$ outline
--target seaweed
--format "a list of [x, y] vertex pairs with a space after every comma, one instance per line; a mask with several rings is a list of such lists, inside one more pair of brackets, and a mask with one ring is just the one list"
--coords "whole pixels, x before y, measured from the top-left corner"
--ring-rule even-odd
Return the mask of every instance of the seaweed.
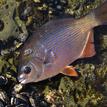
[[80, 69], [80, 73], [78, 78], [73, 78], [66, 76], [60, 74], [50, 79], [41, 82], [22, 85], [17, 81], [17, 76], [18, 72], [17, 68], [18, 64], [18, 59], [19, 53], [18, 49], [22, 46], [28, 37], [30, 38], [35, 30], [51, 19], [59, 18], [65, 15], [69, 15], [71, 17], [79, 18], [98, 6], [104, 1], [98, 0], [1, 0], [0, 3], [0, 60], [0, 107], [6, 106], [9, 107], [20, 107], [18, 106], [25, 107], [97, 107], [106, 107], [107, 105], [107, 66], [106, 68], [107, 62], [107, 34], [106, 30], [107, 26], [100, 27], [94, 28], [95, 34], [95, 39], [96, 53], [97, 53], [94, 57], [85, 59], [78, 60], [73, 63], [73, 65]]

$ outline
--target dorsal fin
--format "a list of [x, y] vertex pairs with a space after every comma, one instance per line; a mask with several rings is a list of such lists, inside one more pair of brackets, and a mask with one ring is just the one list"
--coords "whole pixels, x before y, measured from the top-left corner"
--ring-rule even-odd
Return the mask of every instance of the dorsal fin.
[[88, 34], [88, 38], [87, 39], [86, 44], [82, 52], [80, 57], [83, 58], [87, 57], [91, 57], [95, 55], [96, 54], [94, 45], [94, 41], [93, 30], [91, 30], [86, 34]]

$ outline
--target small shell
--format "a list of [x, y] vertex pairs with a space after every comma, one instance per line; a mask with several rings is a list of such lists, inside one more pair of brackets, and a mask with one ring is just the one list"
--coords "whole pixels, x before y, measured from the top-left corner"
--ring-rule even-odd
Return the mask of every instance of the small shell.
[[0, 76], [0, 87], [2, 85], [6, 85], [8, 83], [8, 79], [5, 77], [4, 76]]
[[31, 107], [29, 101], [28, 96], [21, 94], [16, 94], [12, 96], [11, 99], [11, 105], [14, 105], [16, 107], [21, 107], [19, 106], [24, 107]]
[[[9, 100], [8, 96], [7, 96], [6, 92], [2, 90], [0, 90], [0, 107], [2, 107], [1, 105], [2, 105], [2, 101], [4, 104], [8, 104]], [[3, 107], [5, 107], [3, 106]]]
[[50, 107], [50, 104], [44, 100], [44, 98], [42, 94], [38, 93], [34, 93], [30, 96], [29, 100], [32, 106], [35, 107]]
[[27, 2], [22, 2], [19, 6], [18, 10], [20, 19], [26, 21], [28, 20], [28, 17], [32, 15], [32, 7], [29, 5], [27, 5]]

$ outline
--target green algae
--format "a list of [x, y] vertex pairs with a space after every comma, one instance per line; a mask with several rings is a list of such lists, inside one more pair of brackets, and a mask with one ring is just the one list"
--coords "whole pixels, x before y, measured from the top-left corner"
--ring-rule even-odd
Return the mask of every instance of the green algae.
[[[12, 30], [17, 28], [15, 24], [15, 23], [12, 18], [14, 10], [16, 6], [15, 4], [14, 6], [12, 2], [8, 2], [7, 0], [7, 4], [6, 2], [4, 6], [3, 4], [0, 8], [0, 18], [4, 23], [4, 29], [0, 32], [0, 36], [1, 40], [4, 40], [6, 38], [7, 39], [11, 34], [12, 36], [12, 32], [13, 33], [13, 35], [15, 30]], [[7, 9], [6, 7], [7, 5]]]
[[[106, 51], [107, 45], [107, 35], [104, 35], [100, 33], [98, 38], [100, 38], [100, 44], [97, 44], [97, 54], [96, 56], [92, 58], [79, 60], [72, 65], [74, 65], [81, 70], [79, 78], [73, 78], [61, 75], [59, 75], [56, 77], [50, 80], [43, 83], [31, 84], [30, 86], [32, 90], [43, 94], [45, 100], [49, 103], [51, 107], [96, 107], [94, 106], [100, 107], [105, 106], [106, 107], [107, 99], [107, 70], [107, 66], [106, 68], [107, 62], [107, 49]], [[31, 28], [28, 28], [27, 32], [26, 27], [30, 27], [29, 26], [30, 24], [34, 26], [34, 28], [36, 28], [42, 25], [52, 18], [56, 18], [55, 10], [56, 11], [58, 11], [57, 14], [64, 13], [72, 15], [76, 17], [79, 17], [87, 13], [92, 9], [98, 6], [101, 2], [101, 0], [95, 0], [95, 2], [92, 2], [88, 4], [84, 4], [85, 0], [68, 0], [68, 5], [65, 5], [65, 8], [62, 9], [62, 12], [53, 7], [49, 6], [55, 1], [48, 0], [51, 2], [47, 3], [36, 0], [32, 0], [37, 4], [36, 9], [34, 6], [33, 9], [35, 12], [34, 14], [27, 18], [30, 19], [26, 21], [22, 21], [19, 17], [18, 13], [19, 14], [17, 9], [20, 4], [24, 1], [28, 4], [29, 3], [27, 0], [23, 0], [23, 1], [17, 0], [18, 4], [17, 5], [14, 1], [10, 1], [14, 4], [11, 6], [9, 6], [9, 11], [2, 10], [0, 9], [1, 14], [0, 17], [4, 22], [8, 24], [0, 34], [0, 40], [6, 40], [14, 34], [16, 38], [23, 38], [21, 34], [20, 37], [19, 37], [20, 31], [16, 32], [15, 30], [19, 27], [21, 28], [24, 33], [24, 35], [28, 35], [27, 34], [29, 30], [31, 34], [32, 32]], [[13, 84], [17, 84], [17, 69], [16, 65], [18, 65], [17, 60], [16, 60], [19, 54], [17, 51], [13, 51], [13, 52], [12, 56], [9, 50], [10, 46], [9, 48], [3, 50], [5, 54], [3, 54], [0, 58], [0, 74], [3, 75], [9, 79], [10, 81], [11, 86], [13, 86]], [[22, 43], [17, 42], [14, 50], [21, 47], [19, 46], [23, 44], [24, 43], [20, 42]], [[13, 21], [13, 12], [16, 8], [17, 12], [16, 10], [16, 16]], [[5, 4], [6, 3], [0, 1], [0, 6]], [[46, 14], [43, 14], [45, 10]], [[17, 93], [20, 93], [18, 89]], [[11, 10], [11, 13], [8, 12]], [[97, 35], [99, 34], [95, 34], [95, 36]]]
[[81, 16], [86, 14], [87, 13], [91, 10], [100, 5], [102, 1], [100, 0], [96, 0], [92, 3], [91, 4], [89, 0], [89, 3], [86, 4], [86, 0], [68, 0], [68, 6], [65, 11], [65, 12], [74, 16], [77, 18]]
[[21, 21], [21, 20], [17, 18], [18, 16], [17, 17], [15, 16], [16, 12], [16, 11], [18, 8], [19, 3], [14, 0], [10, 0], [8, 1], [4, 0], [4, 2], [0, 7], [0, 20], [2, 20], [4, 24], [4, 27], [2, 31], [0, 31], [0, 40], [6, 40], [11, 36], [13, 36], [19, 38], [20, 33], [19, 28], [21, 26], [22, 32], [23, 30], [26, 34], [27, 36], [27, 31], [24, 23], [22, 22]]
[[[17, 69], [15, 65], [16, 65], [17, 61], [14, 62], [14, 60], [18, 55], [17, 52], [15, 53], [13, 54], [15, 55], [10, 54], [12, 55], [9, 54], [4, 56], [0, 56], [0, 74], [4, 76], [8, 79], [14, 82], [16, 82], [16, 77]], [[14, 58], [12, 57], [14, 56]]]

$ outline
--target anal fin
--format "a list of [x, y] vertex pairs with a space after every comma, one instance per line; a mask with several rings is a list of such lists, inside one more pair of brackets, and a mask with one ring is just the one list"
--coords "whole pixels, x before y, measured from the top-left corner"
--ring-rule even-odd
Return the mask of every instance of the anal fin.
[[72, 76], [77, 77], [78, 75], [77, 71], [76, 71], [75, 67], [71, 66], [66, 66], [62, 72], [61, 73], [68, 76]]
[[91, 57], [95, 55], [96, 54], [95, 50], [94, 41], [93, 30], [92, 30], [88, 32], [88, 36], [85, 47], [84, 48], [81, 54], [81, 58], [87, 57]]

